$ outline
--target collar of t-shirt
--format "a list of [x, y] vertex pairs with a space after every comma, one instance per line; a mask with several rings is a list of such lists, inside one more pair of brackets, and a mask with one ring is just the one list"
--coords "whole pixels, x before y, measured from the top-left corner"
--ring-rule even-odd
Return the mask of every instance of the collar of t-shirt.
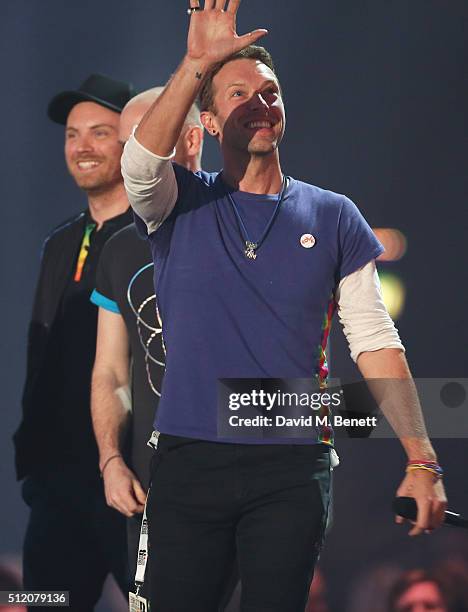
[[108, 238], [115, 232], [129, 224], [133, 221], [133, 217], [130, 207], [125, 212], [120, 214], [105, 221], [99, 230], [96, 230], [97, 224], [91, 215], [88, 208], [85, 212], [83, 222], [84, 230], [80, 247], [76, 261], [73, 279], [75, 283], [80, 283], [86, 273], [95, 268], [95, 264], [93, 255], [98, 255], [102, 247]]

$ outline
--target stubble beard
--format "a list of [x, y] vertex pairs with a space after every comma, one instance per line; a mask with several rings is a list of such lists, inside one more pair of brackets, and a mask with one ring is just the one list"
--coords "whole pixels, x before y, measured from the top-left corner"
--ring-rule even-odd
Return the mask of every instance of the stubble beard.
[[250, 143], [247, 149], [248, 153], [253, 157], [266, 157], [273, 154], [278, 148], [278, 143], [275, 141], [267, 143], [266, 142], [262, 143]]
[[71, 172], [70, 173], [76, 184], [79, 188], [89, 195], [98, 195], [112, 190], [121, 179], [120, 176], [109, 177], [103, 168], [104, 171], [94, 176], [80, 176], [79, 174]]
[[248, 155], [252, 157], [266, 157], [274, 153], [278, 147], [278, 140], [269, 140], [265, 139], [259, 140], [255, 140], [255, 138], [248, 140], [241, 138], [232, 140], [232, 148], [236, 150], [243, 155]]

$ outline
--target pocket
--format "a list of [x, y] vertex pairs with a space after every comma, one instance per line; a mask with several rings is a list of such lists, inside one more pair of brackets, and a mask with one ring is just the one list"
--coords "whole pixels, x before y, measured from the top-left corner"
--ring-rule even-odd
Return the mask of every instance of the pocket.
[[153, 454], [150, 461], [150, 487], [154, 477], [154, 476], [161, 462], [163, 453], [162, 452], [158, 446], [158, 448], [154, 450]]
[[294, 453], [299, 456], [303, 457], [305, 461], [314, 462], [319, 470], [321, 468], [330, 470], [330, 463], [331, 465], [330, 455], [331, 447], [324, 444], [293, 444]]

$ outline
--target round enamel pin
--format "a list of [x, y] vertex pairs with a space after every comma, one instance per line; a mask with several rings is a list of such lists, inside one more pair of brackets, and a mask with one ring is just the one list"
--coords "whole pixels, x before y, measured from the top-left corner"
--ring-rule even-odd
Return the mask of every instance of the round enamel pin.
[[300, 244], [305, 248], [311, 248], [315, 245], [316, 241], [315, 237], [311, 234], [303, 234], [300, 239]]

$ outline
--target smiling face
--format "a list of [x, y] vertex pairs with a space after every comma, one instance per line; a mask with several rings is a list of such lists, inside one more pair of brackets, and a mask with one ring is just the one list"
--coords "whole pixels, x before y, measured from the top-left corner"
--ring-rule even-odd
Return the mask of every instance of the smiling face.
[[202, 112], [202, 120], [207, 131], [218, 138], [223, 149], [256, 156], [266, 156], [275, 152], [283, 136], [285, 125], [285, 112], [278, 81], [272, 70], [260, 61], [252, 59], [236, 59], [225, 64], [213, 78], [214, 102], [214, 110]]
[[93, 102], [81, 102], [73, 107], [68, 116], [65, 133], [65, 156], [68, 169], [79, 187], [89, 194], [102, 193], [115, 187], [122, 179], [120, 168], [120, 160], [122, 153], [122, 146], [119, 142], [118, 136], [120, 114]]

